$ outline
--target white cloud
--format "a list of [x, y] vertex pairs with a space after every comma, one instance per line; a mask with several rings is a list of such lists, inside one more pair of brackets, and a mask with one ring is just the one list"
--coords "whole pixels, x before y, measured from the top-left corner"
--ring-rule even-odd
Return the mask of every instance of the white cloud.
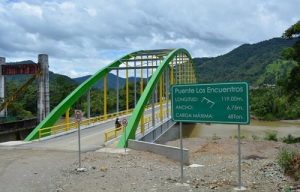
[[43, 12], [41, 8], [42, 7], [40, 7], [36, 5], [31, 5], [25, 2], [15, 2], [17, 3], [13, 3], [11, 7], [12, 11], [17, 12], [21, 15], [25, 17], [29, 16], [30, 17], [37, 17], [41, 19], [42, 17]]
[[0, 4], [0, 13], [3, 14], [5, 13], [5, 10], [2, 4]]
[[59, 3], [59, 8], [60, 8], [62, 12], [70, 12], [75, 11], [76, 7], [76, 5], [74, 3], [70, 2], [64, 2], [60, 4]]
[[94, 72], [126, 53], [142, 49], [172, 48], [185, 47], [194, 57], [213, 56], [222, 54], [243, 43], [253, 43], [267, 39], [280, 36], [283, 31], [299, 19], [298, 7], [300, 7], [300, 1], [296, 0], [285, 1], [277, 0], [262, 1], [258, 0], [247, 1], [233, 0], [191, 0], [187, 1], [183, 0], [140, 1], [136, 0], [120, 1], [115, 0], [111, 1], [97, 0], [84, 1], [80, 0], [67, 1], [55, 0], [44, 1], [39, 0], [0, 1], [0, 56], [5, 56], [11, 60], [19, 58], [34, 58], [40, 53], [49, 53], [50, 67], [52, 71], [74, 76]]
[[84, 8], [85, 11], [92, 17], [98, 16], [97, 15], [97, 10], [96, 10], [92, 8]]
[[90, 74], [90, 73], [86, 71], [84, 72], [80, 72], [73, 70], [71, 70], [68, 75], [69, 77], [73, 78], [85, 76]]

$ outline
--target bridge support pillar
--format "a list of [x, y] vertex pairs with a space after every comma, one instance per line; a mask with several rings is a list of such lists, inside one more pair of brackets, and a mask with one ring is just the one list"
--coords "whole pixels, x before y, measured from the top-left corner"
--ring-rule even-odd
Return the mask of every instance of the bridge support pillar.
[[38, 57], [38, 64], [40, 65], [41, 69], [41, 74], [38, 79], [38, 101], [37, 105], [38, 109], [37, 113], [38, 122], [40, 122], [49, 114], [50, 108], [49, 89], [49, 72], [48, 55], [46, 54], [39, 54]]
[[[137, 102], [137, 88], [136, 83], [137, 85], [137, 80], [136, 75], [137, 77], [136, 68], [136, 61], [134, 61], [134, 108], [136, 106]], [[134, 58], [135, 60], [135, 57]]]
[[152, 125], [154, 128], [155, 124], [155, 92], [153, 92], [152, 95], [152, 104], [151, 102], [152, 106]]
[[90, 88], [87, 93], [87, 118], [90, 118], [91, 107], [90, 106], [90, 90], [91, 92]]
[[116, 84], [116, 111], [119, 116], [119, 71], [117, 68], [116, 75], [117, 73]]
[[126, 62], [126, 86], [125, 84], [126, 88], [125, 86], [126, 90], [126, 114], [130, 113], [129, 112], [129, 82], [128, 77], [129, 79], [128, 74], [128, 62]]
[[166, 90], [165, 92], [166, 104], [167, 111], [166, 113], [168, 119], [169, 117], [169, 85], [170, 87], [169, 83], [170, 83], [169, 81], [170, 77], [169, 79], [170, 74], [170, 70], [168, 69], [167, 68], [165, 75], [166, 73], [165, 80], [165, 87], [166, 85], [165, 90]]
[[65, 129], [67, 129], [64, 131], [68, 131], [70, 128], [70, 108], [68, 108], [65, 115], [65, 121], [66, 125]]
[[163, 103], [162, 98], [163, 100], [162, 96], [163, 98], [163, 76], [161, 76], [159, 80], [159, 115], [161, 123], [163, 120]]
[[104, 102], [103, 101], [104, 107], [103, 105], [104, 109], [103, 107], [104, 110], [104, 119], [107, 120], [107, 83], [108, 75], [105, 75], [103, 81], [103, 94], [104, 94], [103, 96], [104, 100], [103, 98]]
[[[5, 59], [4, 57], [0, 57], [0, 103], [4, 102], [5, 92], [4, 76], [3, 74], [2, 76], [2, 65], [6, 64], [5, 63]], [[6, 108], [0, 112], [0, 117], [5, 117], [6, 115]]]
[[[141, 75], [140, 90], [140, 92], [141, 96], [144, 90], [144, 83], [143, 72], [143, 68], [141, 68]], [[143, 111], [141, 118], [141, 132], [143, 135], [145, 130], [144, 117], [144, 113]], [[141, 64], [141, 67], [143, 66], [142, 62]]]

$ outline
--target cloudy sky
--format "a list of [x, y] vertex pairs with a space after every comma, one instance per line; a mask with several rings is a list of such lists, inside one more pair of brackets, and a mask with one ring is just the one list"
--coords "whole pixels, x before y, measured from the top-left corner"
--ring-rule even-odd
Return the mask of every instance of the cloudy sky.
[[294, 0], [183, 0], [91, 0], [87, 1], [81, 0], [64, 1], [60, 0], [0, 0], [0, 56], [4, 56], [9, 61], [26, 60], [30, 59], [36, 61], [38, 53], [48, 53], [50, 61], [50, 70], [73, 77], [91, 74], [124, 54], [134, 51], [144, 49], [176, 48], [181, 47], [185, 48], [195, 57], [215, 56], [223, 54], [244, 43], [254, 43], [275, 37], [280, 37], [284, 30], [300, 19], [300, 0]]

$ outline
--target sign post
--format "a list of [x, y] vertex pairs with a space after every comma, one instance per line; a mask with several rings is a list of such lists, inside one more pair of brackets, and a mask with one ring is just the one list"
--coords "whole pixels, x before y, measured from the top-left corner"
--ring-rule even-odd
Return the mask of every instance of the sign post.
[[82, 168], [81, 163], [81, 145], [80, 141], [81, 141], [80, 135], [81, 137], [80, 132], [80, 123], [82, 118], [82, 114], [81, 110], [75, 110], [75, 119], [78, 124], [78, 155], [79, 167], [77, 169], [78, 172], [82, 172], [85, 171], [85, 168]]
[[240, 139], [240, 126], [238, 123], [238, 188], [235, 189], [238, 190], [243, 190], [244, 187], [242, 187], [241, 176], [241, 154]]
[[[242, 187], [241, 176], [241, 159], [240, 136], [240, 124], [250, 124], [249, 105], [249, 94], [248, 92], [249, 88], [247, 82], [233, 82], [231, 83], [200, 84], [178, 85], [174, 85], [172, 88], [172, 117], [173, 121], [180, 122], [180, 137], [182, 137], [182, 122], [209, 123], [234, 124], [238, 124], [238, 188], [234, 188], [237, 190], [246, 190]], [[181, 149], [182, 147], [182, 141], [180, 141]]]
[[182, 122], [180, 122], [180, 142], [181, 156], [181, 183], [183, 183], [183, 149], [182, 134]]
[[[124, 135], [126, 138], [126, 129], [127, 123], [128, 125], [127, 119], [123, 119], [122, 121], [122, 125], [124, 130]], [[125, 148], [125, 153], [126, 155], [126, 150], [127, 146], [126, 144], [124, 150]]]

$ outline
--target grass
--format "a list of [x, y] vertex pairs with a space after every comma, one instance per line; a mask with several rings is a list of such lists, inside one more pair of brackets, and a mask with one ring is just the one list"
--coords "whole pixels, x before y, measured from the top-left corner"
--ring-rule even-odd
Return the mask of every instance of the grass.
[[[246, 136], [242, 134], [240, 135], [240, 139], [246, 139]], [[237, 139], [238, 137], [238, 135], [234, 135], [234, 138]]]
[[277, 156], [277, 161], [280, 167], [283, 169], [284, 173], [290, 176], [296, 180], [299, 180], [300, 178], [300, 151], [293, 148], [284, 148], [280, 150]]
[[278, 141], [277, 134], [278, 133], [273, 131], [271, 132], [267, 132], [265, 136], [265, 140], [274, 141]]
[[252, 134], [252, 138], [255, 142], [256, 141], [260, 139], [259, 136], [258, 136], [254, 134]]
[[290, 134], [288, 136], [283, 138], [283, 142], [289, 144], [296, 143], [300, 143], [300, 137], [295, 137]]
[[290, 186], [288, 186], [284, 188], [283, 192], [292, 192], [292, 190], [291, 190]]

